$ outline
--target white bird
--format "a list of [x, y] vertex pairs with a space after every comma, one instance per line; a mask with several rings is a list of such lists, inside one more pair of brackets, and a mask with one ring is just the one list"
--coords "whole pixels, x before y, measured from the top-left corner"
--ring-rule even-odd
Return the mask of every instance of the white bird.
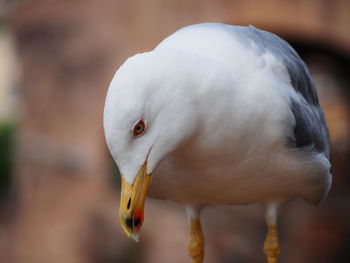
[[106, 99], [104, 113], [105, 136], [110, 151], [122, 175], [122, 187], [120, 207], [120, 222], [126, 234], [137, 241], [142, 226], [145, 195], [159, 199], [167, 199], [182, 204], [186, 209], [189, 220], [190, 234], [188, 248], [193, 263], [203, 262], [204, 245], [199, 216], [203, 207], [211, 205], [261, 203], [266, 207], [266, 218], [268, 227], [264, 250], [269, 263], [277, 262], [279, 247], [276, 225], [279, 208], [290, 199], [298, 196], [316, 205], [328, 194], [332, 179], [330, 170], [328, 132], [325, 121], [309, 71], [294, 49], [286, 42], [274, 34], [254, 28], [211, 23], [186, 26], [165, 39], [152, 51], [135, 55], [127, 60], [116, 73], [110, 85]]

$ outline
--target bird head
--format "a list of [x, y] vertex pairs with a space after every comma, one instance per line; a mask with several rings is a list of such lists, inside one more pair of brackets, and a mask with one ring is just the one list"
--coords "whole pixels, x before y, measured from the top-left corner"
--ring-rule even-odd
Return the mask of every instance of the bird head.
[[172, 151], [194, 133], [196, 117], [189, 89], [181, 88], [190, 85], [195, 80], [191, 76], [174, 56], [158, 55], [154, 52], [149, 52], [136, 55], [128, 59], [120, 68], [115, 75], [110, 85], [106, 99], [104, 113], [104, 126], [106, 141], [110, 151], [121, 173], [122, 183], [119, 217], [122, 228], [129, 237], [137, 241], [144, 218], [144, 204], [153, 171], [161, 161]]

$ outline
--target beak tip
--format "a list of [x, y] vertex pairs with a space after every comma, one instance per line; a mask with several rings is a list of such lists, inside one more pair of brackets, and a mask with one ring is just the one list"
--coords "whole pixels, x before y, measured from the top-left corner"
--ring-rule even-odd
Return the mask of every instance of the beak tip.
[[139, 233], [137, 233], [133, 232], [132, 228], [128, 227], [126, 223], [125, 224], [126, 220], [121, 219], [120, 221], [121, 223], [122, 229], [126, 236], [132, 240], [136, 242], [139, 242]]
[[140, 242], [139, 237], [139, 235], [137, 234], [131, 234], [130, 237], [132, 240], [138, 243]]

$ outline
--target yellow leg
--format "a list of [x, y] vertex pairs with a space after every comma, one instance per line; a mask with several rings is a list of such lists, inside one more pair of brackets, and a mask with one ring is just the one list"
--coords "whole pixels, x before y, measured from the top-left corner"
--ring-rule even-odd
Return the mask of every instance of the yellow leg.
[[197, 218], [191, 218], [189, 222], [190, 234], [188, 245], [188, 249], [189, 255], [192, 259], [192, 263], [201, 263], [203, 262], [204, 254], [204, 239], [202, 231], [201, 226], [200, 220]]
[[277, 263], [277, 258], [280, 252], [279, 244], [277, 227], [276, 224], [268, 224], [268, 230], [266, 238], [264, 243], [264, 247], [263, 249], [265, 254], [267, 258], [267, 262], [270, 263]]

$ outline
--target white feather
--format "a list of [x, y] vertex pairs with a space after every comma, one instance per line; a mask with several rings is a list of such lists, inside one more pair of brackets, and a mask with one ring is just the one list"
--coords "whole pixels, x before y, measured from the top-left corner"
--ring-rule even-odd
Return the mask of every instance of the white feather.
[[[236, 204], [256, 202], [271, 203], [280, 202], [298, 196], [315, 203], [323, 198], [329, 189], [331, 180], [329, 162], [325, 155], [291, 149], [286, 147], [286, 137], [293, 137], [293, 127], [295, 122], [290, 105], [291, 98], [298, 95], [291, 86], [287, 69], [279, 58], [269, 52], [261, 53], [254, 42], [244, 42], [237, 37], [211, 27], [186, 27], [167, 38], [153, 51], [137, 55], [129, 59], [117, 72], [110, 86], [106, 100], [104, 119], [104, 126], [108, 146], [122, 174], [128, 182], [132, 183], [137, 171], [147, 158], [148, 172], [154, 173], [149, 193], [152, 197], [170, 200], [192, 206], [211, 204]], [[133, 138], [131, 130], [132, 126], [138, 119], [144, 119], [147, 123], [148, 129], [140, 138]]]

